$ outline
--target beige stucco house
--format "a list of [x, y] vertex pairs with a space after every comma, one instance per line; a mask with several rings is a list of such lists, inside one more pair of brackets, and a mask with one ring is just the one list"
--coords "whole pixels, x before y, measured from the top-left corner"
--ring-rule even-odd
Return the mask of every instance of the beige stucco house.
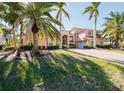
[[[92, 29], [84, 28], [73, 28], [73, 29], [66, 31], [62, 31], [61, 34], [61, 45], [60, 43], [58, 44], [57, 45], [56, 41], [51, 41], [49, 37], [47, 37], [48, 39], [48, 41], [45, 40], [47, 40], [45, 36], [41, 38], [42, 37], [37, 37], [39, 38], [38, 41], [38, 45], [42, 48], [44, 49], [45, 48], [48, 46], [52, 46], [59, 45], [60, 47], [65, 46], [68, 48], [84, 48], [84, 46], [88, 46], [86, 45], [93, 43], [93, 31]], [[22, 43], [23, 41], [23, 45], [28, 44], [30, 42], [34, 43], [33, 42], [32, 39], [32, 35], [30, 33], [32, 32], [28, 31], [29, 32], [24, 35], [26, 36], [23, 36]], [[96, 44], [99, 45], [103, 45], [104, 42], [103, 39], [97, 37], [96, 40]]]
[[[65, 31], [61, 33], [62, 37], [61, 35], [62, 39], [62, 45], [67, 45], [68, 48], [84, 48], [84, 46], [88, 46], [88, 45], [93, 43], [93, 30], [91, 29], [85, 28], [81, 29], [83, 28], [74, 28], [68, 31]], [[98, 39], [98, 35], [96, 39], [96, 44], [99, 45], [101, 45], [102, 46], [104, 42], [103, 39], [99, 38]]]

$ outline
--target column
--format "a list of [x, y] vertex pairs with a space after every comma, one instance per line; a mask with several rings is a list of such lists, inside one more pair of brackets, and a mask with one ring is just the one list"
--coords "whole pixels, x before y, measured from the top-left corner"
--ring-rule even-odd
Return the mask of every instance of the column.
[[67, 43], [67, 45], [69, 49], [70, 39], [70, 35], [69, 33], [67, 40], [68, 38]]
[[62, 49], [63, 40], [62, 39], [62, 35], [61, 33], [60, 39], [59, 48]]

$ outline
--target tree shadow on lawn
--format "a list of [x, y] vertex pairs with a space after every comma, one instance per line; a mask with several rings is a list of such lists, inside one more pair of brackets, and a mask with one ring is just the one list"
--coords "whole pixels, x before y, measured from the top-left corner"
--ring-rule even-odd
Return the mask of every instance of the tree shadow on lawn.
[[60, 91], [60, 90], [64, 91], [66, 90], [68, 91], [73, 90], [77, 91], [78, 90], [90, 90], [88, 91], [95, 90], [119, 90], [116, 86], [112, 85], [114, 84], [108, 80], [108, 78], [100, 66], [99, 66], [90, 60], [82, 58], [82, 60], [75, 57], [74, 56], [61, 53], [62, 54], [56, 53], [49, 55], [37, 58], [36, 58], [31, 62], [24, 63], [20, 60], [14, 60], [10, 62], [5, 62], [1, 60], [0, 63], [0, 90], [44, 90], [50, 91], [55, 90]]

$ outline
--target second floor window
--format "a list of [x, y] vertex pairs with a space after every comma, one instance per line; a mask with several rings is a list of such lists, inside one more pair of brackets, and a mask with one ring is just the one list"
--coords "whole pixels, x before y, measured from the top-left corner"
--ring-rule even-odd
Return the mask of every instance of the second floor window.
[[79, 33], [77, 33], [76, 35], [77, 39], [79, 37]]
[[92, 31], [88, 31], [88, 35], [91, 36], [92, 36]]
[[70, 36], [70, 42], [73, 42], [73, 36]]
[[91, 35], [91, 32], [89, 30], [88, 35]]

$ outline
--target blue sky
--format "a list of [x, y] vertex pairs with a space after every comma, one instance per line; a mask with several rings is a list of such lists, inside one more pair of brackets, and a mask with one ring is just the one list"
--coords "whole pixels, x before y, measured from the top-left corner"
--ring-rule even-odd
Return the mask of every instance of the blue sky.
[[[63, 16], [63, 18], [62, 22], [64, 25], [66, 30], [69, 30], [73, 28], [73, 27], [86, 28], [93, 28], [93, 21], [91, 21], [93, 20], [89, 21], [89, 16], [88, 14], [82, 15], [82, 13], [85, 8], [86, 7], [90, 5], [90, 3], [80, 2], [70, 2], [66, 3], [67, 5], [67, 7], [65, 8], [69, 14], [70, 16], [71, 21], [67, 21], [69, 20], [67, 18]], [[98, 9], [99, 9], [99, 13], [100, 13], [98, 18], [97, 25], [97, 29], [102, 29], [102, 25], [105, 21], [105, 19], [103, 18], [110, 16], [108, 15], [111, 11], [115, 12], [117, 11], [121, 12], [124, 11], [124, 3], [113, 3], [115, 2], [111, 3], [113, 2], [109, 3], [104, 3], [106, 2], [102, 3], [101, 3]]]

